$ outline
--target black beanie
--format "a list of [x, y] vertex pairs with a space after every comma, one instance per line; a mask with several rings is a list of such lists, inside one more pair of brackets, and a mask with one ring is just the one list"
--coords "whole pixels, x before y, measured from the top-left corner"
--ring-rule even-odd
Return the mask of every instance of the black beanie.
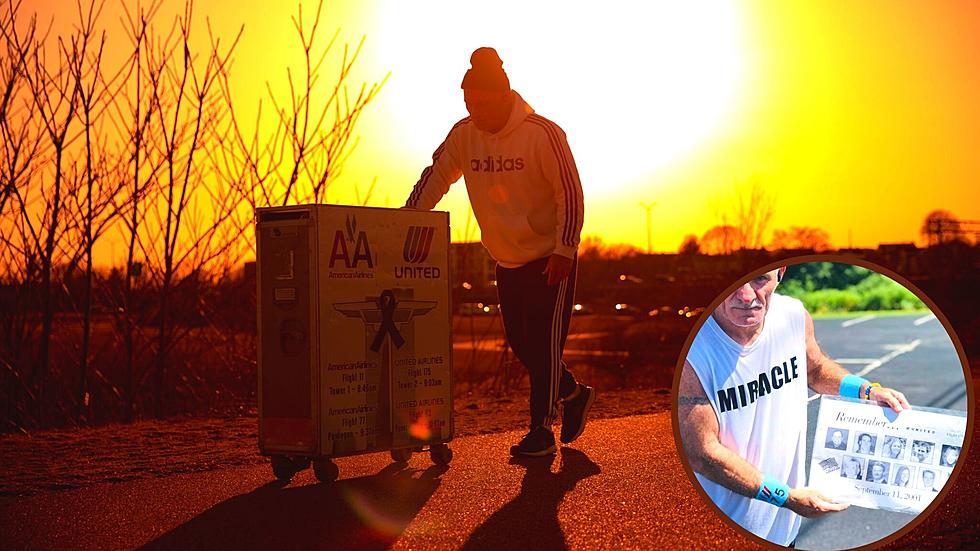
[[489, 47], [482, 47], [475, 50], [470, 57], [471, 68], [465, 74], [461, 84], [461, 88], [469, 88], [505, 92], [510, 90], [510, 85], [508, 77], [502, 67], [502, 62], [495, 50]]

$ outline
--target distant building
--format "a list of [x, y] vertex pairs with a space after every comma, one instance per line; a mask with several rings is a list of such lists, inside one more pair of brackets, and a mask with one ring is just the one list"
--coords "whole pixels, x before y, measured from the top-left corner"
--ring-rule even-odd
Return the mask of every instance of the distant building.
[[884, 243], [880, 244], [875, 252], [874, 260], [883, 265], [886, 266], [907, 277], [914, 277], [925, 273], [925, 267], [923, 264], [923, 255], [919, 254], [920, 250], [914, 243], [909, 242], [905, 243]]
[[495, 279], [495, 262], [490, 256], [481, 242], [468, 242], [466, 243], [451, 243], [449, 249], [449, 264], [456, 280], [461, 283], [466, 282], [473, 287], [492, 287]]
[[456, 309], [465, 303], [496, 303], [496, 263], [490, 256], [481, 242], [467, 242], [465, 243], [451, 243], [449, 249], [449, 262], [451, 273], [453, 302]]

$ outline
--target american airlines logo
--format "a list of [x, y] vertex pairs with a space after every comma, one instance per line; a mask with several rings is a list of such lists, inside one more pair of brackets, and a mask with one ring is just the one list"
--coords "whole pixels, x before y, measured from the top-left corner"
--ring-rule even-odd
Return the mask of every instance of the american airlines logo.
[[373, 269], [377, 260], [376, 256], [372, 254], [366, 231], [358, 231], [356, 217], [348, 216], [345, 223], [346, 235], [343, 229], [336, 230], [329, 260], [329, 267], [334, 268], [338, 261], [347, 269], [359, 269], [362, 261], [366, 263], [367, 267]]
[[403, 258], [406, 262], [413, 263], [420, 263], [425, 261], [428, 257], [435, 230], [435, 227], [425, 226], [410, 226], [406, 235], [403, 251]]

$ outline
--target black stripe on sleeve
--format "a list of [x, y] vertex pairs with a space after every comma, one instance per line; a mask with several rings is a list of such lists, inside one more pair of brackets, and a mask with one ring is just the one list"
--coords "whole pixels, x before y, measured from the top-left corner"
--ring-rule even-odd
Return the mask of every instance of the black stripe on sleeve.
[[566, 227], [562, 236], [562, 244], [568, 244], [568, 229], [575, 218], [571, 202], [575, 200], [569, 197], [573, 190], [571, 188], [572, 184], [569, 180], [571, 179], [559, 142], [560, 138], [552, 127], [550, 121], [539, 116], [532, 115], [528, 118], [532, 123], [541, 127], [545, 132], [548, 137], [550, 142], [559, 167], [559, 173], [566, 197], [564, 208], [566, 216], [565, 221]]
[[561, 136], [563, 132], [555, 123], [537, 114], [533, 114], [528, 117], [529, 121], [543, 128], [548, 136], [553, 150], [559, 165], [559, 169], [563, 187], [566, 195], [565, 202], [566, 223], [562, 237], [562, 243], [567, 246], [574, 246], [574, 231], [578, 224], [578, 208], [577, 195], [575, 191], [575, 180], [570, 162], [561, 146], [563, 142]]
[[432, 156], [432, 162], [422, 173], [419, 180], [415, 185], [406, 203], [407, 206], [415, 208], [420, 199], [426, 185], [434, 170], [434, 167], [445, 148], [447, 142], [454, 131], [459, 127], [467, 123], [471, 120], [469, 116], [457, 122], [451, 129], [442, 143], [437, 147]]

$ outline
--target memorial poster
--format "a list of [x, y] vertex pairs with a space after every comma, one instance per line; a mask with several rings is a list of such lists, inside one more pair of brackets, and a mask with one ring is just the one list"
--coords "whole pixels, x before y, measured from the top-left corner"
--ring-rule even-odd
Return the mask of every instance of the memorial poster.
[[840, 397], [821, 396], [809, 474], [809, 486], [838, 501], [843, 501], [855, 506], [916, 514], [924, 510], [948, 481], [959, 456], [966, 430], [966, 412], [914, 406], [900, 413], [872, 402]]

